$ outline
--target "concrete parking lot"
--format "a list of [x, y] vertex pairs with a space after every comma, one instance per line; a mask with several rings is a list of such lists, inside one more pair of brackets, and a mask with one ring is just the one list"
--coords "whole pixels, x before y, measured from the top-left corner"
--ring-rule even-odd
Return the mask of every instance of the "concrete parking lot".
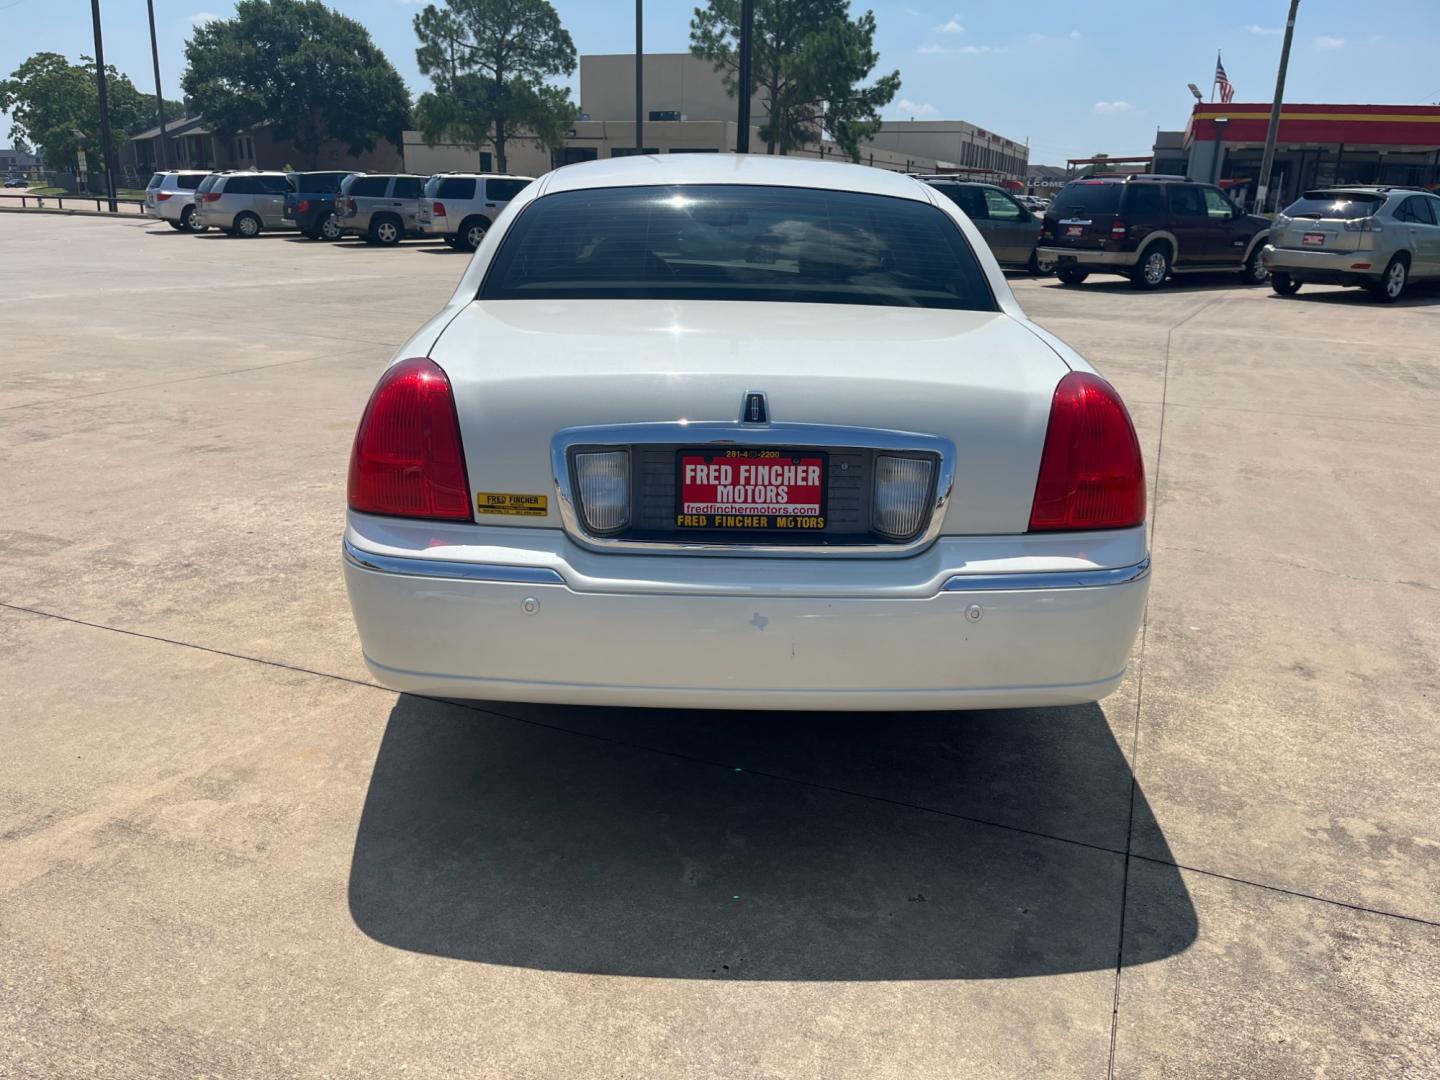
[[159, 222], [0, 216], [0, 506], [0, 1077], [671, 1077], [1436, 1077], [1440, 1062], [1440, 289], [1382, 308], [1357, 291], [1308, 287], [1296, 299], [1194, 278], [1152, 294], [1100, 277], [1077, 289], [1016, 277], [1026, 310], [1100, 366], [1132, 405], [1153, 483], [1154, 588], [1125, 686], [1097, 707], [916, 716], [675, 713], [451, 703], [400, 696], [372, 685], [360, 659], [338, 568], [346, 460], [356, 420], [383, 362], [452, 289], [468, 259], [440, 245], [369, 246], [179, 234]]

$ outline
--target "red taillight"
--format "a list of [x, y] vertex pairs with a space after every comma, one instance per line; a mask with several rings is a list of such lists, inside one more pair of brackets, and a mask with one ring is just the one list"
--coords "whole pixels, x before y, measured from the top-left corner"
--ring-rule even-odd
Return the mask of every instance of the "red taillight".
[[446, 209], [444, 203], [437, 201], [433, 203], [432, 210], [433, 216], [440, 217], [446, 216]]
[[173, 193], [160, 191], [155, 193], [156, 200], [160, 202], [166, 201], [171, 197]]
[[354, 199], [352, 198], [346, 200], [346, 214], [353, 215], [357, 213], [357, 205]]
[[1054, 393], [1029, 526], [1031, 531], [1107, 529], [1134, 526], [1144, 522], [1146, 507], [1143, 461], [1131, 418], [1114, 388], [1098, 375], [1073, 371], [1061, 380]]
[[310, 203], [308, 199], [302, 199], [297, 203], [296, 208], [297, 212], [308, 212], [310, 208]]
[[221, 197], [221, 193], [217, 192], [209, 192], [203, 195], [203, 201], [208, 202], [213, 202], [218, 201]]
[[355, 511], [405, 517], [471, 520], [467, 478], [456, 411], [449, 381], [442, 369], [428, 358], [411, 358], [395, 364], [384, 373], [373, 392], [356, 434], [349, 468], [348, 506]]
[[1127, 235], [1127, 224], [1122, 220], [1117, 219], [1112, 223], [1111, 230], [1111, 239], [1121, 240], [1125, 239]]

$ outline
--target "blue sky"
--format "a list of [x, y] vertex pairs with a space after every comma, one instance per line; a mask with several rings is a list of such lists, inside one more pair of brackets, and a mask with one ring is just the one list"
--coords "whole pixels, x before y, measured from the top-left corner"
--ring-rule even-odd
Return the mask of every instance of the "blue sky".
[[[881, 70], [900, 69], [904, 86], [886, 116], [966, 119], [1032, 145], [1031, 161], [1047, 163], [1094, 153], [1131, 154], [1148, 152], [1156, 127], [1182, 127], [1192, 100], [1184, 84], [1194, 81], [1208, 94], [1217, 47], [1240, 101], [1267, 100], [1272, 91], [1287, 0], [1029, 0], [1014, 4], [968, 0], [903, 0], [853, 5], [877, 12]], [[1392, 0], [1381, 6], [1346, 0], [1302, 0], [1286, 100], [1361, 103], [1440, 103], [1440, 0]], [[50, 49], [75, 57], [92, 49], [90, 6], [86, 0], [0, 0], [0, 72], [7, 75], [31, 52]], [[633, 4], [626, 0], [552, 0], [581, 52], [630, 52], [633, 48]], [[426, 87], [414, 64], [413, 0], [337, 0], [331, 5], [364, 23], [416, 93]], [[144, 0], [101, 0], [107, 58], [147, 91], [153, 86]], [[233, 12], [231, 0], [154, 0], [166, 96], [178, 97], [184, 43], [196, 21]], [[656, 51], [685, 51], [693, 0], [646, 0], [646, 49]], [[0, 142], [8, 143], [8, 117], [0, 125]]]

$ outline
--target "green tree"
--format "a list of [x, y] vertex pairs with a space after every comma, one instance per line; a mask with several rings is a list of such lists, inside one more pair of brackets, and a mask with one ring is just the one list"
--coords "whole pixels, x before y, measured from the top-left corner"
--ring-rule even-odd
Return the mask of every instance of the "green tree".
[[508, 171], [506, 142], [520, 130], [551, 147], [561, 142], [576, 113], [567, 89], [546, 83], [549, 78], [573, 73], [577, 62], [574, 44], [549, 0], [446, 0], [444, 8], [431, 4], [415, 16], [414, 26], [421, 43], [416, 55], [420, 71], [431, 78], [433, 90], [421, 95], [416, 106], [416, 122], [427, 141], [436, 142], [448, 139], [474, 145], [493, 143], [500, 172]]
[[[754, 15], [751, 93], [759, 93], [768, 114], [759, 127], [769, 153], [784, 153], [829, 135], [854, 161], [859, 159], [861, 142], [879, 129], [879, 110], [893, 99], [901, 84], [898, 70], [868, 82], [880, 56], [874, 46], [876, 22], [871, 10], [851, 20], [848, 0], [757, 0]], [[713, 63], [733, 97], [738, 93], [740, 0], [709, 0], [708, 7], [695, 9], [691, 25], [691, 53]]]
[[[93, 59], [81, 55], [79, 64], [72, 64], [64, 55], [44, 51], [30, 56], [5, 80], [0, 82], [0, 111], [11, 112], [11, 138], [40, 148], [49, 167], [73, 169], [77, 166], [77, 149], [83, 146], [95, 172], [103, 169], [97, 82]], [[107, 94], [113, 149], [126, 135], [147, 127], [147, 116], [153, 116], [153, 105], [128, 78], [107, 64]]]
[[239, 0], [233, 18], [209, 21], [196, 29], [186, 48], [188, 66], [181, 80], [188, 101], [216, 133], [226, 138], [268, 122], [275, 138], [292, 142], [313, 168], [325, 139], [344, 142], [352, 154], [371, 149], [381, 136], [399, 145], [409, 118], [409, 96], [402, 79], [361, 24], [313, 0]]

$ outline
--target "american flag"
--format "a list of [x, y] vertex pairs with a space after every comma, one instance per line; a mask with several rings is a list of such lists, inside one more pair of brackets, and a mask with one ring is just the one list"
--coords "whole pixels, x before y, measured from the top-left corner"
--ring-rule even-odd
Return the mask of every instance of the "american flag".
[[1222, 104], [1230, 104], [1234, 95], [1234, 86], [1230, 83], [1218, 53], [1215, 77], [1215, 84], [1219, 89]]

